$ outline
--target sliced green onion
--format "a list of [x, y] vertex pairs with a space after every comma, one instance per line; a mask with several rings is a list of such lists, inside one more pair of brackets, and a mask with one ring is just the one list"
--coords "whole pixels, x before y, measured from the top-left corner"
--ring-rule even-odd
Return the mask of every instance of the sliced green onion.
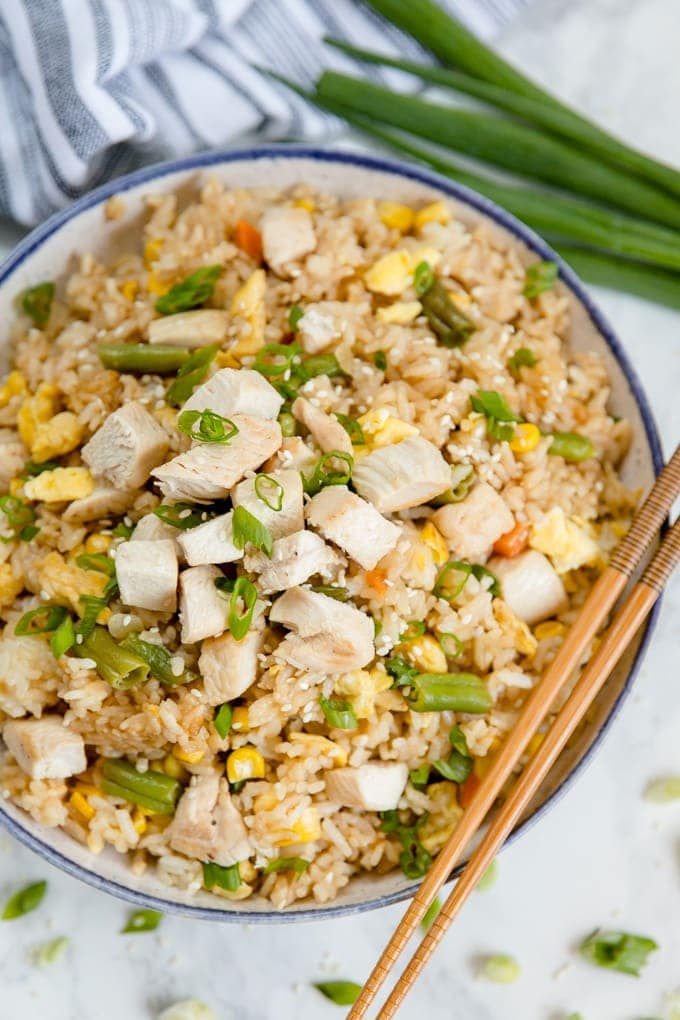
[[84, 638], [91, 634], [94, 629], [100, 613], [108, 605], [108, 597], [87, 596], [80, 595], [79, 600], [82, 610], [81, 618], [75, 627], [76, 634]]
[[117, 644], [105, 627], [97, 626], [80, 642], [74, 645], [74, 652], [78, 657], [94, 660], [99, 676], [116, 689], [125, 690], [145, 683], [149, 675], [149, 666], [142, 657]]
[[440, 343], [449, 348], [459, 346], [466, 342], [475, 329], [474, 323], [458, 308], [441, 281], [435, 278], [433, 282], [421, 297], [421, 303], [431, 329], [436, 333]]
[[332, 980], [315, 983], [314, 987], [325, 997], [337, 1005], [352, 1005], [357, 999], [362, 990], [362, 986], [354, 982], [343, 980]]
[[379, 812], [381, 820], [381, 831], [395, 835], [400, 839], [403, 849], [399, 858], [400, 867], [405, 875], [411, 879], [421, 878], [428, 870], [432, 861], [432, 857], [419, 841], [418, 832], [427, 819], [427, 814], [423, 815], [412, 825], [407, 825], [402, 822], [398, 811], [394, 810]]
[[499, 579], [492, 571], [480, 564], [471, 564], [471, 570], [472, 574], [479, 582], [486, 578], [491, 578], [491, 583], [487, 589], [492, 596], [497, 597], [501, 597], [501, 587]]
[[248, 544], [252, 545], [264, 552], [267, 556], [271, 557], [273, 546], [273, 537], [271, 531], [243, 506], [237, 506], [233, 512], [232, 523], [232, 540], [235, 547], [242, 550]]
[[11, 897], [6, 903], [2, 913], [2, 920], [10, 920], [18, 918], [36, 909], [43, 899], [47, 889], [47, 882], [44, 880], [31, 884], [20, 890]]
[[171, 345], [140, 343], [104, 343], [97, 346], [97, 352], [103, 365], [107, 368], [126, 373], [171, 374], [181, 369], [187, 362], [191, 353], [189, 348]]
[[296, 303], [291, 306], [288, 317], [288, 324], [290, 329], [294, 334], [297, 330], [298, 324], [304, 314], [304, 310], [301, 305]]
[[[149, 668], [150, 674], [160, 680], [165, 686], [174, 687], [193, 682], [196, 678], [195, 674], [186, 668], [180, 655], [174, 655], [165, 646], [144, 640], [136, 634], [128, 634], [120, 643], [120, 648], [126, 650], [145, 662]], [[178, 673], [172, 665], [181, 663], [181, 668]]]
[[121, 798], [161, 814], [173, 814], [182, 791], [182, 786], [179, 781], [160, 772], [150, 769], [143, 773], [138, 771], [133, 764], [124, 759], [108, 758], [102, 763], [102, 777], [101, 788], [104, 793]]
[[492, 708], [493, 700], [481, 679], [475, 675], [467, 673], [420, 673], [410, 679], [410, 692], [405, 696], [410, 708], [417, 712], [428, 712], [449, 710], [473, 714], [482, 714]]
[[468, 578], [472, 573], [472, 565], [465, 561], [458, 561], [450, 560], [445, 564], [437, 575], [433, 589], [433, 594], [450, 602], [460, 595], [464, 588]]
[[497, 860], [495, 857], [489, 865], [479, 880], [476, 887], [478, 891], [484, 892], [490, 890], [497, 880], [498, 874], [498, 867]]
[[350, 595], [348, 587], [328, 585], [311, 585], [310, 590], [314, 592], [323, 594], [340, 602], [345, 602], [349, 600]]
[[[323, 454], [310, 476], [303, 476], [303, 485], [305, 492], [312, 496], [317, 494], [324, 487], [330, 485], [346, 485], [351, 478], [354, 459], [350, 454], [335, 450]], [[344, 464], [344, 468], [338, 467], [338, 461]]]
[[76, 556], [76, 565], [82, 569], [102, 573], [111, 578], [115, 576], [115, 562], [112, 558], [105, 554], [84, 554]]
[[349, 416], [335, 412], [335, 417], [349, 435], [353, 445], [366, 445], [366, 439], [362, 428], [359, 422]]
[[231, 866], [221, 866], [213, 862], [206, 862], [202, 863], [203, 877], [204, 888], [211, 889], [215, 886], [231, 892], [235, 892], [241, 884], [240, 868], [238, 863]]
[[502, 395], [492, 390], [480, 390], [469, 399], [473, 410], [484, 415], [487, 419], [487, 430], [488, 434], [502, 441], [509, 441], [515, 432], [511, 424], [520, 420], [510, 409]]
[[285, 491], [282, 483], [270, 475], [266, 474], [260, 474], [255, 477], [254, 490], [257, 498], [267, 506], [272, 511], [279, 512], [282, 510]]
[[[6, 543], [16, 539], [31, 540], [24, 537], [27, 528], [31, 528], [36, 518], [36, 514], [33, 508], [17, 496], [7, 494], [0, 497], [0, 512], [4, 517], [8, 526], [13, 530], [11, 535], [0, 535], [0, 540]], [[36, 531], [29, 537], [34, 537]]]
[[386, 671], [394, 680], [393, 686], [399, 687], [409, 685], [414, 677], [418, 675], [418, 670], [410, 664], [403, 658], [399, 656], [393, 656], [386, 660], [385, 665]]
[[283, 438], [295, 436], [297, 433], [297, 421], [293, 415], [289, 412], [285, 411], [279, 414], [278, 418], [278, 422], [281, 428]]
[[645, 800], [654, 803], [669, 803], [680, 799], [680, 777], [671, 777], [655, 781], [649, 784], [645, 792]]
[[198, 509], [192, 505], [184, 503], [177, 503], [172, 505], [161, 505], [155, 508], [153, 512], [157, 516], [165, 523], [182, 530], [187, 530], [197, 526], [204, 522], [206, 513], [205, 509]]
[[482, 974], [489, 980], [495, 983], [508, 984], [515, 982], [521, 975], [521, 968], [517, 961], [511, 956], [503, 954], [498, 954], [488, 957], [485, 961], [482, 968]]
[[275, 872], [293, 870], [299, 875], [309, 868], [309, 861], [299, 857], [279, 857], [271, 860], [267, 863], [264, 869], [264, 874], [269, 874]]
[[41, 968], [49, 966], [57, 961], [63, 954], [69, 944], [69, 938], [65, 936], [58, 936], [33, 948], [31, 955], [33, 962]]
[[328, 725], [333, 728], [349, 730], [353, 730], [358, 728], [358, 721], [353, 707], [349, 701], [333, 698], [326, 698], [322, 696], [319, 699], [319, 703]]
[[377, 369], [383, 372], [387, 371], [388, 363], [386, 352], [379, 350], [374, 353], [373, 358], [374, 364]]
[[23, 291], [20, 296], [20, 302], [22, 311], [29, 316], [37, 328], [42, 329], [47, 325], [50, 316], [55, 290], [55, 282], [47, 281], [38, 284]]
[[208, 408], [202, 411], [190, 410], [181, 413], [178, 420], [178, 429], [195, 441], [200, 443], [227, 445], [232, 438], [238, 434], [239, 430], [235, 423], [230, 419], [220, 415]]
[[134, 532], [134, 525], [129, 525], [122, 521], [113, 528], [112, 533], [113, 537], [119, 537], [128, 540]]
[[336, 376], [345, 374], [339, 364], [334, 353], [322, 353], [305, 357], [300, 366], [303, 370], [302, 374], [308, 379], [317, 377], [321, 375], [326, 375], [332, 378]]
[[427, 293], [434, 283], [434, 272], [430, 264], [426, 261], [421, 261], [415, 268], [413, 281], [416, 294], [420, 297]]
[[433, 766], [444, 778], [459, 784], [463, 783], [471, 773], [473, 766], [473, 759], [470, 753], [465, 735], [459, 727], [455, 726], [450, 732], [449, 739], [452, 749], [447, 760], [440, 759], [434, 762]]
[[171, 383], [166, 393], [166, 402], [172, 406], [178, 407], [185, 403], [198, 385], [204, 381], [209, 369], [219, 350], [219, 345], [209, 345], [195, 351], [187, 358], [179, 369], [176, 379]]
[[254, 370], [267, 377], [278, 377], [291, 370], [295, 359], [300, 357], [301, 349], [298, 344], [280, 344], [272, 343], [263, 346], [258, 352], [253, 366]]
[[[247, 633], [250, 628], [254, 609], [257, 599], [257, 591], [254, 585], [248, 578], [241, 576], [235, 580], [229, 604], [228, 617], [228, 626], [233, 637], [237, 640], [241, 640]], [[239, 609], [240, 600], [243, 604], [243, 608]]]
[[442, 650], [447, 657], [456, 657], [462, 653], [463, 649], [463, 643], [453, 632], [441, 632], [438, 637], [439, 644]]
[[552, 434], [552, 442], [548, 450], [548, 454], [562, 456], [567, 462], [579, 462], [595, 457], [595, 449], [593, 443], [588, 437], [572, 432], [558, 432]]
[[231, 728], [232, 724], [233, 711], [230, 703], [226, 702], [221, 705], [216, 709], [213, 720], [214, 727], [221, 739], [225, 739]]
[[475, 473], [474, 469], [471, 465], [459, 464], [451, 466], [451, 487], [430, 501], [431, 505], [438, 507], [463, 501], [466, 497], [475, 479]]
[[426, 626], [424, 621], [413, 620], [408, 622], [406, 630], [398, 637], [399, 643], [409, 643], [416, 640], [424, 635], [426, 631]]
[[583, 942], [579, 948], [580, 955], [596, 966], [632, 975], [638, 977], [650, 954], [659, 948], [657, 943], [651, 938], [622, 932], [597, 930]]
[[507, 364], [510, 371], [515, 377], [519, 377], [521, 367], [532, 367], [537, 363], [537, 358], [531, 350], [525, 347], [519, 347], [508, 360]]
[[59, 465], [58, 461], [45, 461], [41, 463], [36, 463], [31, 460], [25, 461], [23, 472], [23, 477], [29, 478], [38, 476], [44, 472], [53, 470], [60, 466]]
[[67, 615], [55, 630], [50, 639], [50, 647], [55, 658], [58, 659], [68, 651], [76, 643], [76, 633], [71, 615]]
[[540, 261], [527, 268], [523, 295], [529, 299], [534, 299], [542, 293], [555, 287], [558, 276], [558, 266], [556, 262], [552, 261]]
[[159, 314], [170, 315], [189, 310], [201, 306], [212, 297], [215, 284], [223, 269], [222, 265], [208, 265], [200, 268], [185, 279], [171, 287], [167, 293], [158, 298], [154, 307]]
[[125, 926], [121, 931], [122, 934], [133, 933], [142, 933], [156, 930], [160, 924], [163, 917], [162, 913], [158, 911], [150, 909], [140, 909], [131, 914]]
[[417, 788], [423, 788], [428, 784], [431, 771], [431, 764], [427, 762], [410, 771], [409, 775], [409, 779], [412, 785]]
[[16, 623], [14, 630], [15, 636], [29, 636], [54, 632], [70, 614], [64, 606], [46, 605], [26, 612]]
[[231, 594], [234, 590], [236, 579], [223, 576], [214, 579], [214, 586], [221, 592]]
[[441, 903], [439, 899], [435, 898], [430, 905], [424, 915], [420, 923], [421, 929], [426, 932], [430, 929], [434, 921], [440, 912], [441, 910]]

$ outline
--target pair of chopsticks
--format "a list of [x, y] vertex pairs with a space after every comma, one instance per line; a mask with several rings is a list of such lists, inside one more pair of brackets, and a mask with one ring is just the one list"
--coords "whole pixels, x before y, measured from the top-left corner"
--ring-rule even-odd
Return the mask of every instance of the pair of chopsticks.
[[[573, 673], [658, 532], [680, 492], [680, 445], [658, 478], [630, 528], [587, 597], [577, 619], [553, 661], [525, 703], [518, 721], [498, 753], [451, 837], [436, 858], [349, 1013], [348, 1020], [361, 1020], [416, 928], [490, 810], [567, 679]], [[680, 517], [666, 534], [656, 554], [621, 606], [569, 697], [552, 724], [541, 745], [526, 766], [466, 866], [460, 878], [379, 1013], [378, 1020], [392, 1018], [442, 938], [509, 834], [655, 603], [680, 558]]]

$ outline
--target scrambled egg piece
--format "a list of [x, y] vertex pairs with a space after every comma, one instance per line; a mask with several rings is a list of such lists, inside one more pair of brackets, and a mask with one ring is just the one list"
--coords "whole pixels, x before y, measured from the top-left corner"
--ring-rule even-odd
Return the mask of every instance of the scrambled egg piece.
[[393, 324], [406, 325], [412, 322], [420, 313], [422, 309], [422, 304], [418, 301], [410, 302], [398, 302], [382, 308], [378, 309], [377, 314], [378, 320], [385, 323]]
[[83, 437], [83, 428], [76, 415], [68, 410], [57, 414], [46, 422], [37, 423], [35, 427], [33, 442], [29, 449], [35, 462], [41, 463], [53, 457], [59, 457], [72, 451], [80, 445]]
[[560, 507], [555, 507], [536, 524], [532, 526], [529, 541], [530, 546], [548, 556], [560, 575], [587, 565], [596, 563], [602, 559], [601, 552], [598, 545], [586, 530], [574, 518], [568, 518]]
[[380, 220], [387, 227], [398, 230], [402, 233], [407, 233], [411, 228], [413, 224], [415, 216], [414, 210], [408, 206], [390, 201], [383, 201], [378, 203], [377, 209]]
[[419, 830], [419, 838], [421, 843], [429, 853], [434, 854], [440, 850], [448, 840], [456, 827], [463, 813], [463, 809], [459, 805], [457, 799], [457, 785], [449, 780], [429, 785], [427, 789], [427, 794], [431, 804], [431, 808], [429, 816]]
[[428, 521], [421, 530], [420, 535], [421, 540], [429, 547], [433, 554], [433, 557], [436, 564], [443, 564], [449, 559], [448, 546], [443, 536], [432, 522]]
[[249, 335], [243, 337], [218, 360], [231, 367], [239, 367], [239, 359], [244, 355], [256, 353], [263, 345], [266, 320], [265, 300], [266, 284], [266, 275], [264, 269], [256, 269], [232, 297], [230, 309], [231, 315], [243, 318], [251, 327]]
[[27, 390], [27, 385], [24, 377], [19, 371], [15, 370], [10, 372], [2, 386], [0, 386], [0, 408], [7, 406], [12, 398], [17, 395], [24, 394]]
[[292, 824], [289, 831], [295, 834], [293, 839], [286, 835], [281, 835], [273, 840], [274, 845], [278, 847], [282, 847], [294, 845], [300, 843], [314, 842], [321, 837], [321, 825], [317, 810], [313, 807], [309, 807], [303, 811], [299, 817]]
[[371, 670], [356, 670], [341, 676], [335, 682], [334, 689], [337, 694], [347, 697], [351, 704], [357, 719], [364, 719], [372, 717], [375, 713], [375, 700], [377, 695], [391, 687], [392, 679], [383, 668], [378, 667]]
[[413, 273], [420, 262], [427, 261], [433, 268], [441, 259], [441, 255], [435, 248], [428, 246], [422, 246], [412, 249], [401, 249], [388, 253], [377, 260], [364, 274], [364, 281], [370, 291], [391, 296], [399, 295], [413, 283]]
[[503, 630], [509, 635], [520, 654], [533, 657], [537, 647], [537, 640], [525, 622], [518, 617], [502, 599], [496, 598], [493, 602], [493, 612], [495, 618]]
[[0, 608], [10, 606], [23, 589], [23, 580], [15, 575], [9, 562], [0, 564]]
[[439, 200], [424, 207], [415, 214], [415, 224], [416, 228], [420, 228], [431, 222], [436, 222], [440, 224], [445, 225], [449, 223], [452, 217], [451, 211], [445, 201]]
[[49, 421], [56, 414], [58, 389], [54, 384], [42, 383], [33, 395], [27, 396], [18, 412], [17, 421], [18, 430], [22, 441], [31, 450], [35, 439], [38, 425]]
[[388, 408], [374, 408], [357, 419], [363, 431], [366, 443], [357, 449], [366, 453], [372, 450], [397, 443], [409, 436], [417, 435], [419, 431], [416, 427], [398, 418], [391, 416]]
[[403, 645], [406, 658], [421, 672], [432, 673], [445, 673], [447, 669], [447, 661], [445, 653], [435, 638], [426, 634]]
[[86, 570], [66, 561], [59, 553], [53, 550], [40, 560], [37, 565], [40, 588], [52, 599], [58, 602], [66, 599], [76, 611], [80, 611], [79, 597], [84, 594], [101, 598], [109, 578], [105, 575], [96, 571]]
[[335, 742], [321, 735], [301, 732], [292, 732], [288, 738], [289, 742], [300, 745], [307, 749], [311, 754], [318, 754], [331, 757], [338, 766], [346, 766], [348, 758], [346, 750]]
[[46, 471], [26, 482], [24, 489], [27, 499], [45, 502], [65, 502], [87, 497], [93, 492], [95, 485], [93, 477], [85, 467], [72, 467], [68, 468], [56, 468], [50, 471]]

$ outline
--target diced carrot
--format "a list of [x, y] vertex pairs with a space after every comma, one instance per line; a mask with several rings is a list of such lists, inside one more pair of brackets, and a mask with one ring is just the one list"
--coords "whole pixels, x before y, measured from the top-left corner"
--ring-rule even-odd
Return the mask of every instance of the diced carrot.
[[459, 791], [459, 801], [460, 805], [463, 809], [467, 809], [474, 797], [480, 784], [480, 778], [472, 771], [467, 779], [461, 784]]
[[366, 571], [365, 577], [366, 582], [379, 596], [383, 596], [387, 589], [384, 571], [377, 569]]
[[510, 558], [514, 557], [520, 554], [526, 548], [529, 533], [529, 529], [526, 523], [517, 520], [514, 527], [503, 535], [495, 542], [493, 548], [496, 553], [502, 556]]
[[261, 263], [263, 254], [262, 239], [260, 232], [247, 220], [239, 220], [236, 224], [233, 237], [234, 243], [256, 261]]

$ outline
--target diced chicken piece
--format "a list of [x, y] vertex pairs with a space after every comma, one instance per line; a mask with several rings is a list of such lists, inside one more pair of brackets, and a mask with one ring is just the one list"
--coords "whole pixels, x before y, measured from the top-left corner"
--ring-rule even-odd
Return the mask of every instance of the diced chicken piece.
[[265, 261], [278, 273], [287, 263], [298, 259], [314, 250], [317, 243], [311, 216], [306, 209], [292, 206], [275, 206], [268, 209], [262, 217], [260, 224]]
[[39, 719], [14, 720], [5, 724], [2, 735], [8, 749], [24, 772], [35, 779], [62, 779], [78, 774], [87, 768], [84, 740], [81, 735], [67, 728], [60, 717], [45, 716]]
[[[268, 506], [258, 495], [255, 488], [256, 478], [252, 477], [240, 482], [231, 492], [233, 507], [243, 506], [270, 530], [273, 538], [277, 539], [300, 530], [304, 528], [302, 479], [298, 470], [282, 470], [271, 471], [269, 476], [282, 487], [281, 491], [270, 486], [265, 493], [272, 506]], [[271, 508], [278, 506], [279, 496], [281, 500], [281, 510]]]
[[170, 846], [175, 850], [191, 858], [228, 867], [247, 859], [253, 852], [243, 819], [231, 800], [227, 781], [216, 774], [195, 776], [180, 798], [173, 820], [166, 830]]
[[188, 500], [196, 502], [207, 502], [226, 497], [231, 489], [244, 475], [247, 471], [257, 469], [281, 444], [282, 436], [278, 422], [235, 413], [231, 419], [240, 431], [225, 445], [199, 444], [152, 471], [152, 475], [159, 483], [164, 496], [175, 501]]
[[564, 610], [567, 604], [567, 595], [561, 579], [547, 558], [540, 551], [528, 550], [513, 558], [493, 558], [488, 565], [490, 570], [498, 577], [501, 587], [502, 597], [513, 612], [526, 623], [531, 626]]
[[17, 433], [9, 429], [0, 429], [0, 493], [6, 492], [12, 479], [20, 475], [28, 458], [28, 453], [23, 443]]
[[94, 476], [102, 478], [108, 484], [118, 489], [136, 489], [147, 481], [152, 468], [161, 463], [169, 447], [169, 441], [165, 432], [142, 404], [132, 401], [111, 414], [82, 450], [82, 457]]
[[174, 541], [168, 539], [126, 542], [116, 549], [116, 577], [120, 590], [120, 598], [124, 605], [168, 613], [174, 612], [177, 604], [178, 562]]
[[221, 635], [226, 630], [228, 605], [215, 586], [215, 580], [224, 575], [215, 567], [208, 564], [189, 568], [181, 572], [179, 577], [180, 591], [180, 615], [182, 627], [181, 639], [183, 644], [191, 644], [207, 638]]
[[382, 513], [394, 512], [423, 504], [445, 491], [451, 484], [451, 469], [435, 445], [420, 436], [413, 436], [395, 444], [374, 450], [361, 459], [354, 467], [352, 481], [359, 494], [369, 501]]
[[350, 324], [346, 316], [347, 307], [344, 303], [332, 301], [322, 301], [305, 305], [304, 313], [298, 321], [297, 328], [297, 337], [306, 353], [313, 354], [323, 350], [330, 346], [333, 342], [343, 337], [350, 328]]
[[476, 562], [485, 562], [496, 540], [514, 527], [514, 517], [502, 498], [489, 484], [482, 482], [474, 487], [463, 501], [445, 506], [436, 511], [432, 518], [432, 522], [446, 539], [450, 551], [455, 559]]
[[118, 515], [128, 509], [134, 498], [133, 490], [122, 490], [102, 484], [98, 484], [90, 495], [73, 501], [67, 506], [62, 515], [65, 520], [71, 523], [80, 523]]
[[149, 344], [165, 344], [196, 348], [221, 342], [226, 338], [229, 319], [227, 312], [219, 309], [200, 309], [161, 317], [150, 322], [148, 329]]
[[353, 450], [350, 436], [337, 419], [323, 412], [306, 399], [299, 396], [292, 405], [291, 410], [293, 414], [308, 430], [322, 451], [328, 452], [336, 450], [352, 454]]
[[144, 541], [172, 541], [179, 564], [185, 562], [184, 552], [179, 543], [178, 539], [182, 532], [159, 518], [155, 513], [148, 513], [139, 519], [130, 538], [131, 542]]
[[273, 604], [269, 618], [272, 623], [280, 623], [295, 632], [288, 635], [277, 648], [277, 654], [296, 667], [326, 673], [342, 673], [361, 668], [374, 658], [374, 626], [371, 618], [356, 608], [319, 593], [312, 592], [298, 587], [290, 589]]
[[396, 810], [408, 778], [408, 767], [404, 762], [368, 762], [358, 767], [341, 767], [325, 773], [326, 794], [329, 800], [348, 807], [353, 807], [373, 811]]
[[319, 536], [312, 532], [303, 530], [277, 540], [273, 544], [271, 559], [259, 551], [248, 553], [245, 560], [245, 566], [248, 571], [259, 574], [259, 587], [262, 593], [269, 594], [288, 589], [303, 583], [314, 574], [325, 574], [339, 563], [339, 557]]
[[182, 410], [196, 410], [201, 411], [209, 409], [223, 416], [231, 418], [236, 414], [246, 414], [269, 419], [276, 419], [283, 402], [283, 398], [260, 373], [252, 370], [223, 368], [198, 387], [184, 405]]
[[233, 542], [232, 524], [233, 512], [225, 514], [214, 518], [196, 527], [182, 531], [178, 537], [179, 544], [184, 553], [187, 563], [191, 566], [235, 562], [243, 557], [243, 550], [236, 548]]
[[209, 704], [214, 706], [238, 698], [256, 681], [258, 666], [258, 655], [263, 645], [263, 630], [251, 628], [242, 640], [237, 640], [229, 633], [225, 633], [218, 637], [206, 639], [202, 645], [198, 666], [204, 685], [204, 692]]
[[308, 522], [320, 531], [323, 536], [337, 545], [365, 569], [372, 570], [378, 561], [395, 547], [401, 532], [398, 526], [386, 520], [372, 505], [343, 486], [325, 486], [307, 505], [305, 511]]
[[298, 436], [284, 438], [280, 448], [274, 456], [264, 466], [264, 470], [271, 472], [280, 469], [287, 469], [294, 470], [298, 473], [302, 471], [306, 472], [312, 470], [318, 459], [318, 455]]

